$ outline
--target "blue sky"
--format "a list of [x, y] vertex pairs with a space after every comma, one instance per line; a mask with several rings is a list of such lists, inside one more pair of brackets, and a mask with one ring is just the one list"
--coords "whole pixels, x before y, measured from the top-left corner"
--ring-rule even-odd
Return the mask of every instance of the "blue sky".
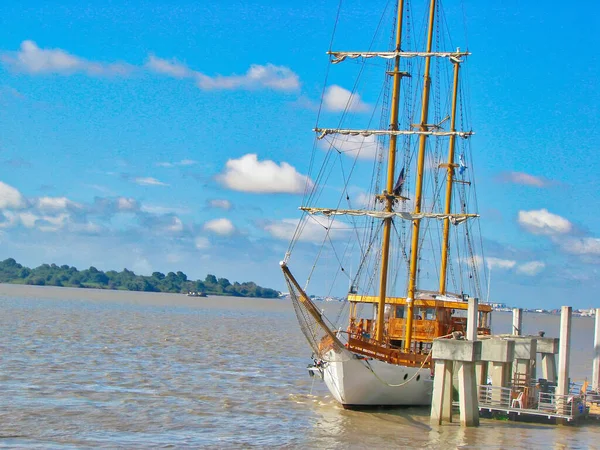
[[[327, 67], [327, 51], [337, 9], [337, 2], [263, 2], [85, 2], [4, 2], [0, 7], [0, 188], [0, 253], [31, 267], [48, 262], [109, 270], [126, 267], [143, 274], [181, 270], [194, 279], [211, 273], [239, 281], [253, 280], [262, 285], [286, 290], [277, 264], [287, 249], [290, 225], [297, 218], [314, 138], [312, 129]], [[472, 139], [487, 265], [492, 268], [492, 299], [527, 307], [598, 306], [594, 296], [599, 287], [600, 238], [599, 211], [600, 89], [597, 82], [600, 65], [597, 54], [600, 7], [592, 1], [579, 3], [549, 2], [542, 9], [531, 2], [445, 1], [447, 21], [461, 25], [452, 34], [452, 44], [474, 53], [469, 61], [470, 121], [477, 134]], [[340, 49], [366, 49], [385, 2], [345, 1], [333, 46]], [[327, 87], [331, 89], [321, 123], [336, 124], [338, 106], [352, 88], [351, 67], [332, 67]], [[377, 103], [378, 90], [360, 84], [355, 99], [358, 113]], [[308, 271], [308, 257], [299, 259], [299, 271]], [[315, 250], [306, 242], [301, 252], [308, 254]], [[428, 2], [414, 1], [415, 12]]]

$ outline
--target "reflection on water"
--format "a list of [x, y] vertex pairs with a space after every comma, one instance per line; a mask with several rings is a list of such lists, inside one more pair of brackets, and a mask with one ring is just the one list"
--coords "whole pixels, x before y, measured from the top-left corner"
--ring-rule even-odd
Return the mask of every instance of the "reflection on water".
[[[0, 414], [0, 446], [24, 448], [139, 447], [161, 446], [186, 447], [250, 447], [281, 446], [295, 448], [385, 448], [396, 447], [421, 448], [590, 448], [600, 437], [597, 426], [575, 428], [517, 424], [485, 420], [479, 429], [462, 429], [456, 424], [431, 428], [426, 407], [362, 412], [344, 410], [333, 400], [322, 383], [306, 373], [311, 351], [297, 327], [291, 305], [284, 301], [211, 297], [191, 299], [184, 296], [0, 286], [0, 306], [4, 312], [0, 317], [0, 382], [4, 402]], [[593, 320], [574, 318], [572, 365], [574, 375], [579, 377], [591, 374]], [[542, 328], [550, 335], [557, 335], [558, 317], [525, 316], [525, 331], [535, 333]], [[507, 332], [510, 327], [510, 314], [498, 314], [494, 319], [495, 332]]]

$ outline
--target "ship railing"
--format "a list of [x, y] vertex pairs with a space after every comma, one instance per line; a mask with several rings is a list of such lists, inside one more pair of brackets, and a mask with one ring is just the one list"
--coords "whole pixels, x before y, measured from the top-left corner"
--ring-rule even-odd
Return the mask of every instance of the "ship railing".
[[410, 352], [406, 352], [401, 349], [391, 348], [380, 343], [372, 339], [359, 339], [349, 336], [346, 346], [348, 350], [369, 357], [380, 359], [393, 364], [403, 364], [411, 366], [430, 367], [431, 365], [429, 354]]

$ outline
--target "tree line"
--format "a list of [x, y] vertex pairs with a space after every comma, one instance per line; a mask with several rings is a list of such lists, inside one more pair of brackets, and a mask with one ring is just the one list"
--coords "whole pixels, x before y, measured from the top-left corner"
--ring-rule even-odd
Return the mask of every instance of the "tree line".
[[280, 293], [276, 290], [259, 286], [253, 282], [231, 283], [225, 278], [219, 278], [209, 273], [204, 280], [188, 280], [187, 275], [180, 271], [164, 274], [160, 272], [153, 272], [151, 276], [136, 275], [132, 270], [124, 269], [120, 272], [112, 270], [105, 272], [92, 267], [80, 271], [76, 268], [68, 265], [44, 264], [32, 269], [25, 267], [18, 263], [12, 257], [0, 262], [0, 283], [5, 283], [73, 287], [173, 293], [203, 292], [209, 295], [223, 295], [247, 297], [277, 298]]

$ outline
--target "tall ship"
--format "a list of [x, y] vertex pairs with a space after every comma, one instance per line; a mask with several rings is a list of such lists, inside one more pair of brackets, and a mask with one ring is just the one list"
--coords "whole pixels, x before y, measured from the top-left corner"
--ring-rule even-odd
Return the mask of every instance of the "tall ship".
[[[480, 298], [477, 329], [480, 334], [490, 333], [491, 307], [483, 301], [481, 286], [486, 281], [470, 139], [473, 133], [468, 122], [467, 88], [461, 81], [469, 52], [450, 46], [450, 35], [440, 1], [427, 0], [420, 19], [412, 1], [400, 0], [393, 6], [386, 5], [371, 41], [372, 49], [345, 51], [332, 48], [327, 52], [332, 65], [327, 77], [332, 80], [338, 67], [349, 63], [358, 75], [347, 83], [351, 90], [336, 85], [338, 103], [332, 103], [332, 85], [324, 84], [306, 190], [296, 231], [281, 266], [300, 326], [314, 354], [309, 371], [322, 377], [334, 398], [346, 408], [404, 405], [430, 405], [434, 373], [430, 354], [434, 338], [458, 338], [466, 332], [468, 297]], [[326, 297], [345, 291], [341, 311], [334, 311], [333, 304], [316, 302], [309, 293], [314, 289]], [[299, 282], [300, 274], [293, 272], [296, 258], [308, 272], [306, 282]], [[378, 71], [378, 88], [363, 80], [364, 73]], [[366, 104], [359, 93], [360, 88], [378, 98], [376, 104]], [[336, 127], [328, 127], [332, 114], [337, 109], [340, 114]], [[383, 34], [383, 23], [389, 23], [393, 34]], [[377, 112], [383, 117], [376, 126], [372, 125]], [[376, 44], [387, 38], [385, 47], [374, 48]]]

